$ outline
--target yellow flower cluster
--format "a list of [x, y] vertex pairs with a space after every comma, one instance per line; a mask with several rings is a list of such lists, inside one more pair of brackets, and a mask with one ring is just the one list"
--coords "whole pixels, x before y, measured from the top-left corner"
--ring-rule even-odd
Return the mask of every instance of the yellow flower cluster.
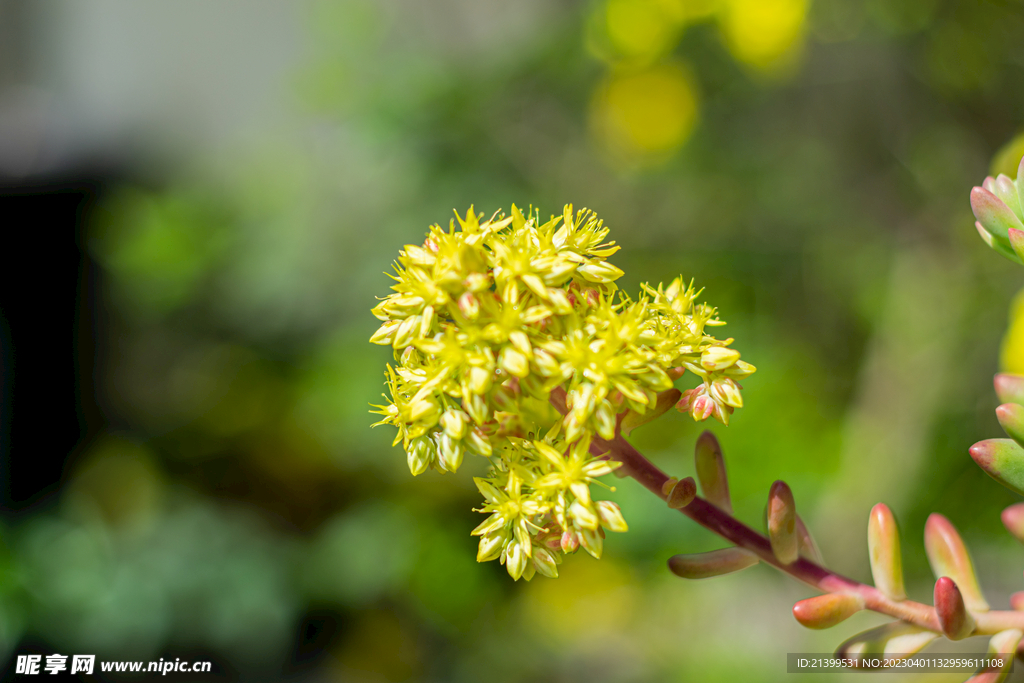
[[[600, 441], [615, 439], [623, 416], [646, 413], [687, 369], [703, 381], [682, 396], [678, 406], [700, 421], [713, 415], [723, 423], [742, 402], [738, 381], [755, 371], [730, 345], [707, 334], [704, 328], [721, 324], [714, 308], [694, 302], [699, 293], [678, 278], [667, 287], [645, 287], [636, 302], [623, 295], [614, 282], [624, 273], [605, 259], [618, 250], [600, 219], [586, 209], [573, 213], [571, 205], [546, 222], [513, 206], [509, 217], [497, 214], [485, 222], [471, 209], [446, 229], [433, 225], [423, 245], [406, 245], [395, 266], [393, 292], [372, 310], [383, 323], [370, 341], [395, 348], [396, 367], [387, 366], [388, 403], [376, 411], [399, 430], [394, 443], [404, 445], [411, 473], [457, 471], [467, 452], [491, 459], [490, 476], [476, 479], [488, 518], [472, 533], [481, 537], [477, 561], [500, 559], [512, 577], [530, 579], [536, 572], [555, 578], [562, 555], [582, 547], [597, 558], [601, 554], [605, 529], [624, 532], [627, 526], [614, 502], [592, 500], [590, 484], [619, 465], [605, 458]], [[555, 409], [549, 399], [553, 392], [565, 392], [565, 415]]]

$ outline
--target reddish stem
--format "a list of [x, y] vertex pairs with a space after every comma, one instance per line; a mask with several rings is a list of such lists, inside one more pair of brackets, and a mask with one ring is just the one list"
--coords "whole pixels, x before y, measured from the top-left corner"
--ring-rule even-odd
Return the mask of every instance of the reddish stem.
[[[790, 564], [783, 564], [774, 556], [769, 539], [702, 498], [696, 496], [691, 503], [678, 511], [736, 546], [755, 553], [762, 561], [825, 593], [841, 592], [858, 594], [867, 608], [939, 633], [941, 628], [935, 607], [908, 600], [894, 601], [876, 588], [845, 577], [802, 557]], [[664, 486], [669, 477], [639, 452], [619, 434], [611, 441], [594, 437], [590, 450], [594, 455], [607, 457], [623, 463], [617, 474], [632, 477], [662, 500], [667, 500]], [[977, 625], [973, 635], [990, 635], [1012, 628], [1024, 630], [1024, 611], [993, 611], [973, 614]], [[550, 402], [562, 415], [567, 413], [565, 389], [558, 388], [551, 393]]]

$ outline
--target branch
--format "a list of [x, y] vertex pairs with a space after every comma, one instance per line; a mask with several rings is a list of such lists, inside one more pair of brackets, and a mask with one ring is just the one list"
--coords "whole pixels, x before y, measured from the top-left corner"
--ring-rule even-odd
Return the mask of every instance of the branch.
[[[838, 574], [804, 557], [786, 565], [775, 556], [769, 539], [703, 498], [695, 496], [691, 502], [678, 511], [735, 546], [754, 553], [762, 561], [824, 593], [841, 593], [859, 596], [865, 608], [937, 633], [944, 633], [935, 607], [909, 600], [893, 600], [876, 588]], [[624, 464], [617, 473], [633, 478], [658, 497], [667, 502], [666, 484], [671, 479], [619, 434], [612, 440], [594, 438], [590, 449], [594, 455], [608, 457]], [[1024, 611], [986, 611], [973, 613], [976, 625], [971, 635], [993, 635], [1009, 629], [1024, 629]], [[567, 412], [564, 389], [558, 388], [551, 393], [550, 402], [562, 415]]]

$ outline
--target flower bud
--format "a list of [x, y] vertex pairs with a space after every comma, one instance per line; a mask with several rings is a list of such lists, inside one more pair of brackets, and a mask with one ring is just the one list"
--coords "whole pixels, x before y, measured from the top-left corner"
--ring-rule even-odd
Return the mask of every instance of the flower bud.
[[829, 628], [843, 621], [864, 608], [864, 601], [859, 595], [848, 593], [832, 593], [800, 601], [794, 605], [793, 612], [794, 616], [801, 625], [813, 629], [824, 629]]
[[549, 578], [557, 578], [558, 574], [556, 561], [554, 555], [546, 549], [541, 547], [535, 547], [533, 550], [533, 564], [537, 572]]
[[408, 407], [409, 413], [409, 420], [412, 422], [420, 422], [433, 426], [437, 421], [440, 416], [441, 410], [437, 402], [431, 399], [423, 399], [412, 402]]
[[574, 553], [580, 548], [580, 540], [578, 534], [572, 531], [564, 531], [560, 540], [560, 546], [563, 552], [569, 554]]
[[618, 505], [611, 501], [604, 500], [594, 502], [599, 517], [601, 525], [611, 531], [620, 533], [628, 531], [628, 526], [623, 517], [620, 509]]
[[970, 448], [969, 453], [976, 463], [990, 476], [1008, 488], [1020, 495], [1024, 495], [1024, 448], [1012, 439], [988, 439], [975, 444]]
[[675, 484], [669, 492], [667, 496], [667, 503], [670, 508], [676, 509], [680, 509], [690, 504], [696, 496], [696, 484], [692, 477], [686, 477]]
[[513, 347], [528, 359], [532, 357], [533, 351], [527, 335], [521, 331], [514, 331], [509, 334], [509, 340]]
[[722, 370], [734, 364], [740, 357], [739, 351], [722, 346], [711, 346], [702, 353], [700, 364], [705, 370], [710, 371]]
[[580, 531], [581, 539], [581, 545], [586, 551], [596, 559], [600, 559], [603, 551], [603, 536], [599, 529], [584, 529]]
[[1024, 591], [1019, 591], [1010, 595], [1009, 603], [1012, 610], [1019, 611], [1024, 611]]
[[464, 455], [464, 447], [461, 441], [454, 440], [447, 434], [443, 434], [440, 439], [438, 450], [439, 454], [439, 463], [446, 471], [455, 472], [462, 463]]
[[480, 311], [479, 299], [471, 291], [466, 291], [458, 298], [458, 307], [461, 313], [469, 320], [476, 320]]
[[900, 601], [906, 598], [904, 587], [898, 527], [894, 517], [888, 507], [880, 503], [873, 508], [869, 517], [868, 536], [869, 553], [875, 586], [892, 600]]
[[569, 296], [565, 290], [557, 288], [548, 289], [548, 300], [554, 313], [561, 315], [567, 315], [572, 312], [572, 304]]
[[568, 442], [574, 442], [582, 436], [583, 432], [583, 425], [578, 421], [573, 413], [569, 413], [563, 420], [562, 425], [565, 431], [565, 437]]
[[725, 375], [735, 380], [741, 380], [753, 374], [756, 370], [755, 366], [742, 360], [737, 360], [733, 365], [723, 371]]
[[433, 326], [436, 319], [435, 311], [433, 307], [428, 305], [424, 309], [421, 315], [421, 320], [419, 328], [418, 335], [421, 338], [426, 338], [430, 336], [433, 330]]
[[518, 581], [523, 574], [530, 559], [523, 550], [520, 543], [516, 542], [511, 542], [505, 548], [505, 562], [506, 568], [509, 574], [513, 579]]
[[561, 367], [555, 357], [546, 351], [539, 349], [534, 349], [533, 354], [533, 362], [539, 374], [545, 377], [553, 377], [561, 374]]
[[529, 373], [529, 363], [525, 355], [510, 345], [502, 349], [499, 359], [499, 366], [513, 376], [521, 378], [526, 377]]
[[409, 345], [415, 338], [422, 320], [421, 316], [415, 315], [404, 319], [397, 329], [394, 336], [393, 345], [394, 349], [402, 349]]
[[504, 545], [508, 540], [507, 536], [504, 532], [498, 531], [481, 537], [478, 547], [477, 562], [486, 562], [496, 559], [501, 555]]
[[757, 555], [747, 550], [736, 547], [731, 547], [704, 553], [677, 555], [669, 559], [669, 569], [675, 574], [683, 578], [696, 579], [714, 577], [738, 571], [754, 565], [760, 561]]
[[425, 303], [424, 299], [418, 296], [404, 295], [395, 294], [385, 299], [379, 306], [381, 310], [387, 313], [389, 317], [396, 318], [404, 318], [420, 311]]
[[732, 379], [726, 378], [719, 378], [712, 381], [709, 392], [716, 402], [725, 405], [736, 408], [741, 408], [743, 404], [739, 386]]
[[484, 457], [489, 457], [493, 454], [493, 449], [489, 439], [480, 428], [474, 428], [467, 433], [465, 440], [466, 445], [476, 453]]
[[591, 260], [576, 269], [577, 272], [590, 282], [601, 283], [613, 282], [624, 274], [622, 270], [607, 262], [603, 261]]
[[475, 272], [468, 274], [463, 283], [466, 288], [470, 291], [476, 293], [486, 290], [491, 286], [491, 278], [488, 274]]
[[773, 552], [778, 560], [783, 564], [792, 564], [798, 557], [798, 541], [796, 533], [796, 518], [795, 505], [791, 490], [784, 481], [775, 481], [771, 487], [768, 501], [767, 518], [768, 534]]
[[462, 405], [469, 417], [478, 425], [482, 424], [487, 421], [489, 415], [487, 403], [483, 397], [477, 394], [463, 392]]
[[481, 367], [475, 366], [470, 369], [468, 386], [472, 394], [480, 395], [484, 394], [490, 389], [492, 381], [492, 373], [488, 370]]
[[605, 400], [599, 403], [594, 414], [598, 435], [603, 439], [610, 440], [615, 438], [616, 424], [616, 415], [611, 403]]
[[436, 459], [436, 452], [433, 443], [429, 437], [422, 436], [411, 440], [409, 446], [407, 453], [408, 465], [413, 476], [416, 476], [425, 472]]
[[937, 615], [943, 634], [951, 640], [960, 640], [971, 635], [975, 628], [974, 620], [967, 610], [962, 595], [955, 582], [947, 576], [942, 576], [937, 580], [934, 590], [934, 603]]
[[703, 421], [712, 415], [715, 410], [716, 404], [710, 397], [702, 393], [697, 396], [692, 402], [690, 409], [690, 414], [695, 421]]
[[572, 518], [576, 525], [584, 529], [597, 529], [600, 523], [600, 519], [595, 511], [590, 506], [583, 504], [580, 500], [576, 500], [570, 505], [569, 512], [570, 517]]
[[926, 554], [936, 577], [948, 577], [954, 581], [968, 609], [975, 611], [988, 611], [989, 607], [981, 592], [970, 556], [958, 533], [948, 519], [936, 512], [928, 517], [925, 527], [925, 538]]
[[381, 325], [370, 338], [370, 342], [379, 345], [392, 345], [396, 332], [401, 325], [401, 321], [390, 320]]
[[469, 416], [461, 410], [449, 409], [442, 414], [439, 421], [440, 425], [448, 436], [455, 440], [461, 440], [466, 436], [468, 429], [467, 423]]
[[729, 417], [735, 409], [731, 406], [724, 405], [714, 400], [712, 414], [718, 421], [727, 426], [729, 423]]

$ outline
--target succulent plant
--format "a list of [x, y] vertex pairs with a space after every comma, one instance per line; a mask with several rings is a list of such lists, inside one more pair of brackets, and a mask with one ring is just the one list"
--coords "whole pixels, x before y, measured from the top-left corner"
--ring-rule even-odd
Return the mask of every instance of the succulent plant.
[[[1024, 636], [1024, 591], [1012, 596], [1010, 610], [992, 610], [983, 595], [968, 550], [953, 524], [941, 514], [931, 514], [924, 528], [925, 551], [936, 578], [932, 606], [909, 600], [904, 587], [899, 529], [890, 508], [880, 502], [869, 512], [867, 532], [873, 587], [828, 570], [786, 482], [775, 481], [768, 492], [764, 534], [733, 516], [723, 451], [713, 433], [705, 431], [695, 445], [695, 479], [669, 477], [632, 446], [624, 436], [675, 407], [700, 421], [712, 416], [724, 424], [743, 403], [738, 382], [755, 371], [730, 344], [708, 334], [707, 328], [722, 325], [714, 308], [696, 301], [701, 292], [679, 277], [667, 286], [645, 286], [636, 301], [622, 294], [614, 283], [624, 273], [605, 260], [619, 249], [606, 239], [609, 230], [590, 211], [566, 211], [542, 223], [537, 212], [525, 215], [514, 206], [509, 217], [497, 214], [485, 222], [471, 210], [445, 231], [434, 225], [423, 244], [405, 246], [396, 265], [394, 292], [373, 310], [383, 323], [370, 341], [394, 348], [397, 367], [387, 367], [388, 402], [375, 411], [396, 428], [414, 476], [429, 468], [454, 473], [468, 452], [491, 460], [489, 476], [476, 479], [488, 518], [471, 533], [480, 537], [478, 561], [500, 559], [514, 579], [556, 575], [562, 555], [582, 547], [596, 557], [602, 554], [604, 530], [626, 531], [626, 523], [616, 504], [592, 499], [591, 485], [610, 472], [635, 479], [665, 503], [724, 539], [729, 545], [711, 552], [675, 555], [668, 568], [683, 579], [708, 578], [766, 563], [822, 592], [795, 604], [793, 616], [808, 629], [828, 629], [864, 609], [887, 615], [894, 621], [849, 638], [835, 654], [866, 669], [883, 657], [910, 657], [938, 638], [989, 637], [989, 651], [996, 661], [968, 679], [974, 683], [1003, 681]], [[975, 443], [969, 454], [992, 477], [1024, 496], [1024, 376], [1001, 374], [996, 376], [997, 417], [1009, 437]], [[989, 245], [1012, 260], [1024, 264], [1024, 159], [1015, 182], [1004, 175], [987, 179], [970, 193], [978, 230]], [[1024, 543], [1024, 502], [1007, 508], [1001, 517], [1010, 532]], [[684, 392], [673, 385], [689, 372], [701, 382]]]

